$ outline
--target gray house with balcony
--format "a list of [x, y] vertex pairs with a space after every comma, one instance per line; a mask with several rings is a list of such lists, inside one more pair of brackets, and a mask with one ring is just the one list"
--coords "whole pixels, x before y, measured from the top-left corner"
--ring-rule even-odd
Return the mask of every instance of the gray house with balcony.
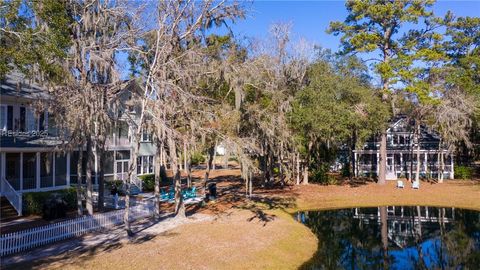
[[[420, 166], [420, 178], [438, 178], [439, 174], [443, 173], [444, 179], [454, 179], [454, 172], [453, 157], [441, 143], [439, 135], [434, 131], [424, 126], [420, 126], [420, 135], [418, 141], [415, 137], [413, 131], [414, 123], [410, 121], [404, 116], [399, 116], [392, 120], [387, 131], [387, 149], [386, 170], [386, 180], [396, 180], [400, 178], [410, 178], [415, 177], [417, 166]], [[380, 161], [380, 150], [379, 138], [374, 136], [363, 145], [362, 149], [353, 151], [355, 160], [354, 171], [355, 176], [378, 176]], [[417, 165], [417, 143], [420, 143], [420, 163]], [[440, 162], [442, 154], [444, 158], [444, 163], [443, 170]]]
[[[27, 192], [37, 192], [64, 189], [77, 183], [77, 165], [79, 161], [79, 155], [78, 151], [68, 152], [62, 151], [62, 141], [57, 135], [55, 124], [55, 116], [46, 111], [39, 111], [33, 108], [36, 102], [50, 99], [47, 91], [38, 85], [29, 81], [21, 73], [10, 73], [1, 80], [0, 107], [0, 195], [7, 198], [17, 211], [21, 215], [21, 194]], [[133, 83], [117, 93], [118, 106], [114, 108], [117, 119], [113, 119], [113, 128], [107, 141], [106, 152], [103, 169], [106, 181], [126, 179], [130, 160], [130, 152], [132, 148], [132, 141], [131, 130], [125, 118], [127, 114], [134, 117], [138, 110], [134, 105], [128, 105], [135, 91], [141, 91], [141, 87], [137, 83]], [[138, 159], [137, 175], [153, 173], [156, 148], [152, 143], [150, 134], [143, 134]], [[95, 154], [94, 169], [93, 173], [95, 181], [94, 186], [98, 184], [99, 161]]]

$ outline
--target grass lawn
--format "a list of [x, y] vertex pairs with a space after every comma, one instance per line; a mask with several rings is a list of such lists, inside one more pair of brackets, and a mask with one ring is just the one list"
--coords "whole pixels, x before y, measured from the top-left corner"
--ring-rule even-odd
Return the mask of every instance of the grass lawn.
[[[220, 195], [219, 200], [204, 207], [190, 210], [213, 215], [216, 220], [184, 225], [140, 243], [124, 243], [113, 248], [101, 251], [64, 255], [41, 262], [32, 262], [18, 266], [22, 268], [95, 269], [260, 269], [296, 269], [311, 257], [317, 249], [317, 239], [310, 230], [293, 219], [291, 214], [299, 210], [343, 208], [357, 206], [402, 205], [423, 205], [456, 207], [480, 210], [480, 183], [476, 181], [447, 181], [442, 184], [422, 183], [419, 190], [412, 190], [407, 183], [405, 189], [396, 189], [394, 181], [382, 186], [370, 183], [353, 186], [349, 185], [333, 186], [307, 185], [288, 187], [281, 189], [254, 189], [256, 197], [249, 201], [244, 200], [243, 182], [238, 177], [239, 171], [217, 170], [212, 175], [219, 188]], [[203, 172], [196, 172], [198, 178]]]

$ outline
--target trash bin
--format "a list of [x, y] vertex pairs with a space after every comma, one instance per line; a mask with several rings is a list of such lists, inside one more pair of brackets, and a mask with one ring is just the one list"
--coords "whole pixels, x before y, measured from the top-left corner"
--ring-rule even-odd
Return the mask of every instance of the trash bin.
[[217, 192], [216, 183], [210, 183], [208, 186], [209, 196], [209, 200], [215, 200], [217, 196]]

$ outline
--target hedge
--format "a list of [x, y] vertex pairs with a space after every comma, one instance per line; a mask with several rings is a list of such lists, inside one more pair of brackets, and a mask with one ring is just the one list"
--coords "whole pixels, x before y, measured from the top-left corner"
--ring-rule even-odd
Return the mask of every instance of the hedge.
[[43, 206], [45, 202], [53, 196], [53, 194], [59, 194], [67, 203], [68, 210], [76, 208], [76, 192], [75, 188], [69, 188], [67, 189], [50, 191], [42, 192], [33, 192], [23, 193], [23, 210], [22, 208], [24, 214], [32, 214], [41, 215]]
[[467, 179], [471, 179], [473, 176], [474, 171], [473, 168], [465, 166], [456, 166], [455, 169], [455, 178], [458, 179], [463, 179], [463, 180]]
[[[155, 183], [155, 175], [153, 174], [144, 174], [146, 175], [141, 175], [137, 177], [141, 180], [142, 180], [142, 187], [143, 191], [154, 191]], [[163, 169], [162, 168], [160, 175], [161, 179], [161, 183], [167, 183], [168, 181], [167, 174], [166, 176], [166, 171]]]
[[199, 152], [194, 152], [191, 157], [191, 165], [197, 165], [201, 163], [204, 163], [206, 160], [204, 156]]

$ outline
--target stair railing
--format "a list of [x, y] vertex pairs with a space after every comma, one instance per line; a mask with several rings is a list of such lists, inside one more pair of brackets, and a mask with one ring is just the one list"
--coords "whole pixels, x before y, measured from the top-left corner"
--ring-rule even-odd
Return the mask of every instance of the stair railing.
[[4, 195], [12, 205], [17, 212], [19, 217], [20, 216], [22, 215], [22, 194], [16, 191], [7, 180], [3, 177], [0, 182], [3, 197]]

